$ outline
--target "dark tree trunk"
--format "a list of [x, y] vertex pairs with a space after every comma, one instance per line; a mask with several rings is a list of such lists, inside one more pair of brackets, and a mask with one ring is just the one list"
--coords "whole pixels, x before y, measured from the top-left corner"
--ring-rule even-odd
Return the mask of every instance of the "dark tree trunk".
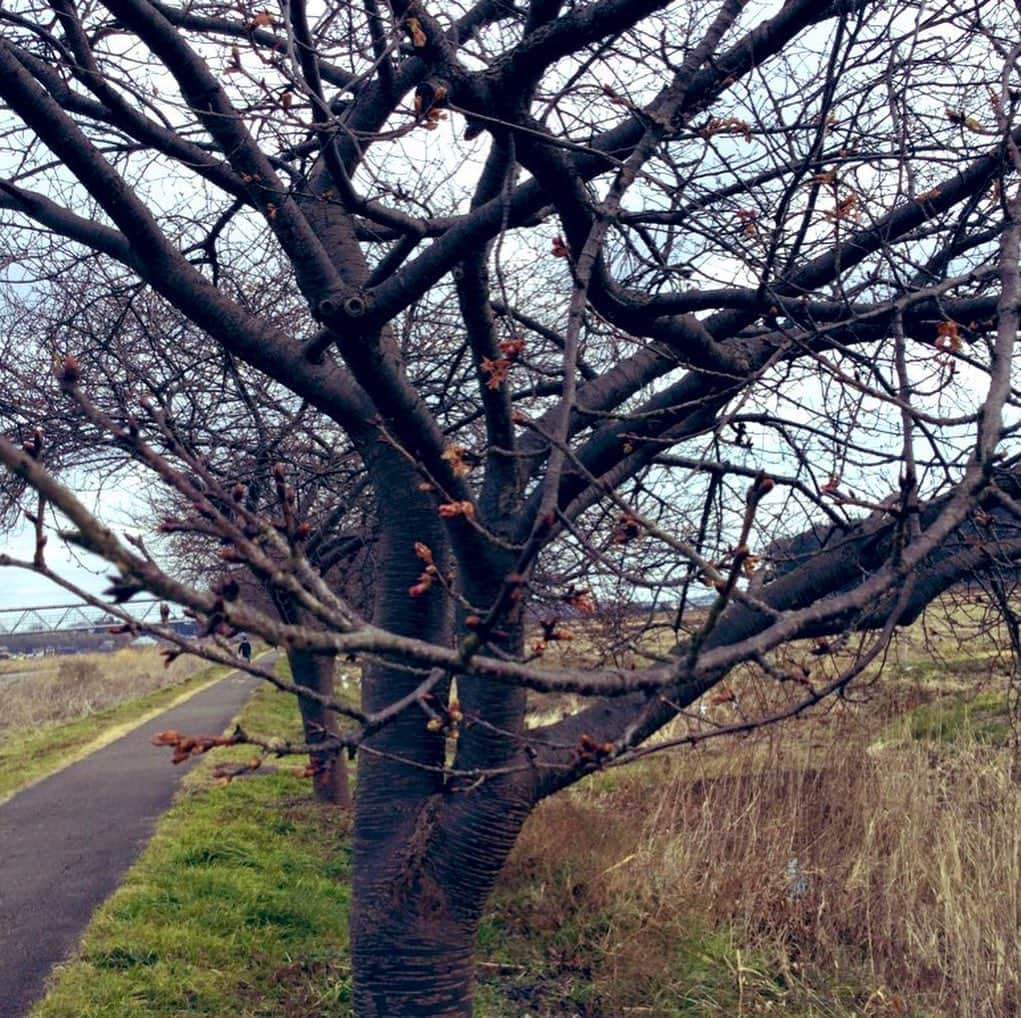
[[[525, 757], [516, 734], [523, 724], [524, 696], [520, 690], [484, 690], [481, 683], [459, 680], [458, 693], [465, 715], [453, 772], [446, 768], [452, 748], [443, 732], [430, 730], [428, 714], [417, 708], [407, 710], [368, 741], [359, 754], [354, 836], [354, 875], [351, 939], [355, 989], [355, 1014], [360, 1018], [401, 1018], [405, 1016], [468, 1016], [472, 1014], [475, 938], [484, 906], [534, 800], [532, 770], [527, 767], [482, 781], [456, 773], [470, 767], [511, 768]], [[436, 587], [420, 598], [408, 594], [422, 568], [413, 551], [415, 540], [430, 545], [441, 572], [447, 572], [447, 557], [434, 500], [417, 496], [416, 477], [393, 457], [377, 490], [407, 493], [379, 508], [383, 519], [375, 621], [389, 629], [442, 643], [451, 639], [452, 613], [449, 599]], [[366, 670], [363, 680], [363, 708], [372, 711], [413, 690], [425, 678], [422, 672], [377, 666]], [[487, 573], [487, 583], [472, 584], [469, 597], [488, 604], [509, 566], [496, 556], [490, 563], [475, 559], [475, 569]], [[451, 693], [443, 682], [434, 689], [432, 706], [439, 714]], [[503, 734], [473, 723], [474, 717], [496, 718]], [[520, 641], [521, 626], [510, 624], [507, 637]]]
[[[310, 753], [310, 763], [313, 769], [313, 790], [317, 800], [346, 807], [352, 806], [345, 754], [338, 752]], [[333, 697], [334, 693], [335, 659], [332, 655], [315, 655], [293, 649], [287, 654], [294, 682], [323, 696]], [[338, 733], [337, 712], [326, 709], [321, 703], [304, 697], [297, 697], [306, 741], [311, 745], [322, 742]]]
[[[432, 730], [427, 712], [412, 706], [370, 739], [359, 751], [354, 833], [354, 875], [351, 936], [357, 1018], [400, 1018], [404, 1016], [471, 1016], [475, 935], [486, 899], [530, 808], [530, 783], [517, 776], [493, 779], [476, 786], [445, 771], [449, 746], [444, 732]], [[413, 549], [416, 541], [429, 545], [441, 575], [446, 575], [450, 558], [434, 498], [418, 492], [419, 477], [407, 463], [377, 442], [373, 465], [375, 490], [386, 493], [379, 505], [381, 528], [374, 622], [390, 630], [442, 643], [452, 639], [452, 607], [439, 582], [421, 597], [408, 595], [423, 568]], [[363, 672], [363, 710], [373, 711], [414, 690], [426, 676], [425, 672], [376, 665]], [[440, 715], [448, 702], [449, 686], [441, 681], [432, 691], [431, 708]], [[467, 716], [461, 740], [469, 742], [480, 737]], [[494, 585], [503, 576], [501, 563], [494, 567]]]
[[[363, 876], [356, 898], [358, 904], [352, 919], [352, 962], [355, 974], [354, 1014], [359, 1018], [400, 1018], [404, 1016], [453, 1016], [468, 1018], [472, 1015], [474, 942], [477, 920], [458, 913], [449, 888], [441, 885], [422, 859], [411, 859], [416, 847], [413, 840], [406, 845], [408, 871], [394, 873], [395, 865], [386, 867], [389, 879], [379, 872], [365, 874], [365, 863], [359, 869]], [[424, 840], [428, 851], [428, 836], [423, 830]]]
[[356, 864], [356, 912], [352, 919], [352, 958], [356, 974], [355, 1009], [356, 1018], [401, 1018], [405, 1016], [471, 1016], [474, 988], [474, 953], [477, 928], [487, 900], [532, 804], [527, 788], [507, 781], [505, 787], [489, 783], [470, 793], [452, 786], [423, 804], [409, 826], [390, 832], [390, 837], [376, 842], [375, 863]]

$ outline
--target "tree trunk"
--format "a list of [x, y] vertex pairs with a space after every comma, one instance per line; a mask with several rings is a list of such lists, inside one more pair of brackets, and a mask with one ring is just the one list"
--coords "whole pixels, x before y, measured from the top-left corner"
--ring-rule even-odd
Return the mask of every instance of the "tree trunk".
[[424, 803], [408, 824], [395, 828], [376, 824], [377, 841], [368, 843], [362, 832], [355, 845], [355, 899], [351, 922], [352, 958], [355, 974], [355, 1015], [359, 1018], [403, 1018], [407, 1016], [471, 1016], [474, 987], [474, 953], [476, 932], [487, 900], [532, 804], [528, 782], [518, 779], [488, 782], [471, 792], [451, 786]]
[[[394, 900], [385, 914], [363, 912], [362, 922], [352, 945], [352, 961], [356, 975], [354, 1005], [355, 1018], [402, 1018], [414, 1016], [437, 1018], [471, 1018], [473, 1009], [475, 924], [466, 923], [454, 915], [442, 890], [422, 881], [413, 888], [414, 900]], [[366, 925], [369, 915], [378, 922]]]
[[[351, 799], [345, 754], [338, 752], [310, 753], [310, 763], [313, 769], [313, 790], [317, 800], [350, 808]], [[315, 655], [300, 651], [292, 650], [287, 654], [294, 682], [324, 696], [334, 696], [335, 658], [331, 655]], [[304, 697], [297, 697], [306, 740], [310, 744], [321, 742], [338, 733], [337, 712], [326, 709], [322, 704]]]
[[[478, 911], [458, 907], [450, 880], [437, 862], [438, 819], [444, 808], [446, 734], [428, 726], [429, 715], [412, 706], [368, 739], [359, 750], [353, 845], [353, 897], [350, 920], [355, 1012], [358, 1018], [399, 1018], [403, 1016], [467, 1016], [471, 1015], [473, 946]], [[452, 606], [439, 583], [419, 596], [411, 596], [408, 589], [418, 582], [424, 565], [414, 549], [417, 541], [429, 546], [441, 576], [450, 568], [446, 537], [434, 499], [419, 489], [420, 477], [407, 461], [376, 439], [363, 451], [377, 490], [380, 531], [373, 622], [396, 632], [446, 644], [452, 636]], [[368, 662], [362, 673], [362, 709], [370, 713], [417, 689], [427, 672]], [[433, 688], [432, 709], [442, 711], [450, 691], [446, 680]]]

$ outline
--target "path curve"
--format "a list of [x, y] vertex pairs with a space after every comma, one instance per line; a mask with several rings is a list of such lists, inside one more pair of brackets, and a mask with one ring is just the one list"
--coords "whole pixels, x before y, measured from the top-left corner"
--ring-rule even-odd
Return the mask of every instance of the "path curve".
[[95, 908], [113, 892], [150, 837], [157, 821], [169, 806], [183, 774], [195, 761], [172, 767], [167, 749], [154, 749], [148, 742], [157, 731], [175, 729], [187, 734], [220, 734], [243, 706], [260, 681], [235, 672], [81, 760], [17, 793], [0, 807], [0, 1018], [22, 1018], [41, 994], [50, 969], [72, 953]]

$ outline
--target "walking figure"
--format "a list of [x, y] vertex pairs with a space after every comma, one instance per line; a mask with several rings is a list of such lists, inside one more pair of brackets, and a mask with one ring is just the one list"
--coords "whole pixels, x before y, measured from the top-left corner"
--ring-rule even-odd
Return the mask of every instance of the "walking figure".
[[252, 648], [251, 644], [246, 636], [242, 636], [239, 646], [239, 652], [246, 662], [251, 660]]

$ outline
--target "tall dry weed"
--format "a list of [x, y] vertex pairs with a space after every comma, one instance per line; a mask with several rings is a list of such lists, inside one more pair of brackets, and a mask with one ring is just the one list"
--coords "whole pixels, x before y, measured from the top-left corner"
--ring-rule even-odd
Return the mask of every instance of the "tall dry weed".
[[179, 683], [205, 666], [205, 662], [191, 658], [179, 658], [166, 668], [157, 648], [124, 648], [109, 654], [91, 654], [38, 659], [22, 662], [26, 674], [6, 681], [0, 691], [0, 734], [83, 718], [168, 685]]
[[785, 984], [822, 985], [828, 981], [861, 988], [855, 1013], [941, 1015], [957, 1018], [1013, 1018], [1021, 1013], [1021, 791], [1012, 780], [1009, 753], [973, 743], [946, 745], [907, 742], [870, 752], [866, 738], [843, 739], [836, 733], [826, 751], [799, 762], [787, 751], [763, 759], [763, 741], [734, 746], [703, 767], [698, 753], [659, 760], [638, 769], [601, 775], [572, 797], [549, 801], [526, 829], [507, 873], [510, 886], [545, 880], [550, 890], [547, 908], [603, 916], [592, 980], [611, 985], [610, 998], [624, 1006], [626, 984], [655, 985], [654, 967], [668, 965], [693, 924], [731, 931], [742, 948], [775, 960]]

